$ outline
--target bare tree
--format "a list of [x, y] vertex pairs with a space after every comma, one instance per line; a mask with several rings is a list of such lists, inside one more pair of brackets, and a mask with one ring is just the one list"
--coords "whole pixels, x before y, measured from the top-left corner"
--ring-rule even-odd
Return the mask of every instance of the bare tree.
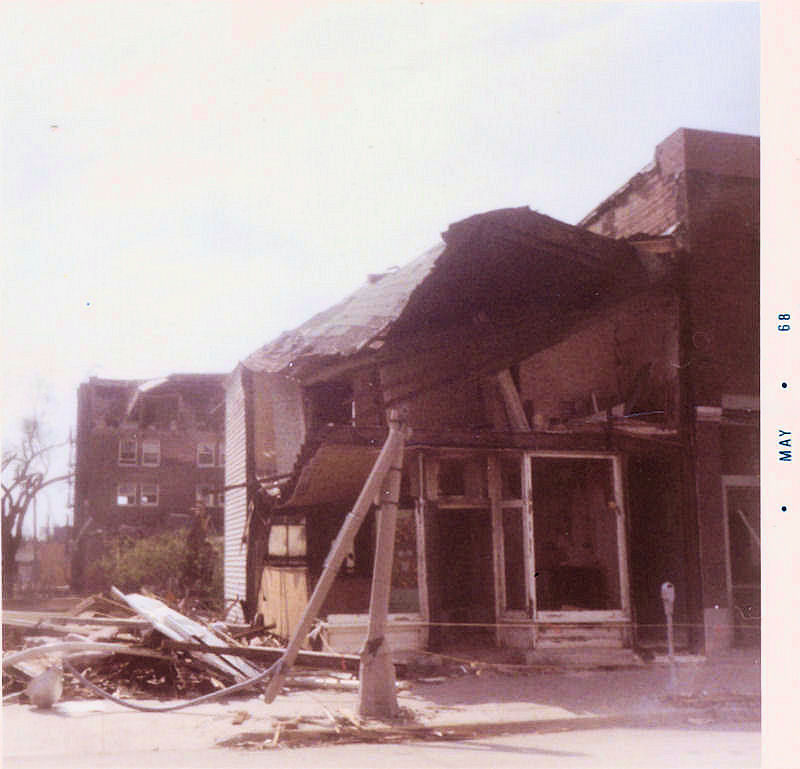
[[18, 445], [2, 451], [2, 592], [4, 601], [12, 595], [14, 579], [16, 575], [16, 555], [22, 540], [23, 525], [26, 514], [39, 493], [45, 488], [68, 479], [70, 474], [49, 478], [49, 456], [51, 451], [65, 443], [46, 445], [42, 439], [42, 429], [39, 420], [35, 418], [23, 422], [23, 435]]

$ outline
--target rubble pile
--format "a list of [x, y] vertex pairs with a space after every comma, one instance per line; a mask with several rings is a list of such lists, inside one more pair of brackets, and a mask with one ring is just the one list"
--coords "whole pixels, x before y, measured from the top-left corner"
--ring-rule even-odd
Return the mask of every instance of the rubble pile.
[[[81, 602], [69, 613], [22, 611], [4, 611], [3, 700], [18, 699], [36, 704], [31, 693], [43, 691], [36, 706], [47, 707], [57, 700], [96, 698], [101, 695], [68, 673], [72, 669], [111, 696], [123, 699], [192, 700], [259, 677], [284, 654], [279, 640], [265, 628], [227, 625], [210, 617], [187, 617], [153, 595], [123, 594], [112, 588], [112, 596], [96, 595]], [[299, 664], [307, 670], [296, 680], [296, 686], [307, 686], [316, 679], [320, 686], [353, 685], [346, 674], [326, 678], [307, 674], [320, 667], [338, 671], [357, 670], [358, 660], [355, 656], [302, 652]]]

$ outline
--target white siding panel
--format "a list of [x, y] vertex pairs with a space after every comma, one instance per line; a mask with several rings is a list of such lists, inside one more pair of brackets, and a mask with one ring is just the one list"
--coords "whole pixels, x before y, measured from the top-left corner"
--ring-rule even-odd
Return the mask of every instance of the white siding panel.
[[[225, 516], [224, 537], [224, 594], [226, 606], [235, 601], [227, 617], [234, 621], [241, 621], [243, 617], [240, 601], [246, 599], [246, 548], [242, 541], [247, 515], [247, 489], [243, 487], [226, 490], [224, 512]], [[247, 453], [245, 397], [241, 369], [231, 377], [226, 395], [225, 430], [226, 456], [225, 475], [225, 487], [247, 483]]]

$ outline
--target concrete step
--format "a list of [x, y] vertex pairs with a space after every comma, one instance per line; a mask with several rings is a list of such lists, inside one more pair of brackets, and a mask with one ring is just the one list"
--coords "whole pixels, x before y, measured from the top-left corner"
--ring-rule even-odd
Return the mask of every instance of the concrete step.
[[604, 668], [637, 667], [644, 665], [641, 658], [630, 648], [586, 646], [582, 647], [563, 648], [541, 647], [525, 651], [525, 663], [529, 665], [540, 665], [567, 668], [585, 669], [590, 668]]

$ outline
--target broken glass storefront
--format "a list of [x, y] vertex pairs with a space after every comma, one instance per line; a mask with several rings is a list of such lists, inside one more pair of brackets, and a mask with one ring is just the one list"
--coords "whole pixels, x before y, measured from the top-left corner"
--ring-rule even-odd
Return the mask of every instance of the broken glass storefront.
[[618, 531], [622, 510], [615, 497], [613, 460], [590, 458], [548, 458], [532, 457], [532, 468], [535, 587], [535, 600], [537, 615], [552, 612], [621, 611], [620, 551]]
[[435, 647], [461, 642], [492, 642], [527, 647], [552, 640], [559, 624], [580, 626], [580, 641], [621, 645], [630, 618], [625, 543], [625, 522], [620, 459], [617, 455], [532, 452], [495, 452], [456, 457], [443, 452], [424, 456], [429, 484], [420, 503], [423, 510], [427, 581], [422, 587], [431, 625], [431, 641]]

